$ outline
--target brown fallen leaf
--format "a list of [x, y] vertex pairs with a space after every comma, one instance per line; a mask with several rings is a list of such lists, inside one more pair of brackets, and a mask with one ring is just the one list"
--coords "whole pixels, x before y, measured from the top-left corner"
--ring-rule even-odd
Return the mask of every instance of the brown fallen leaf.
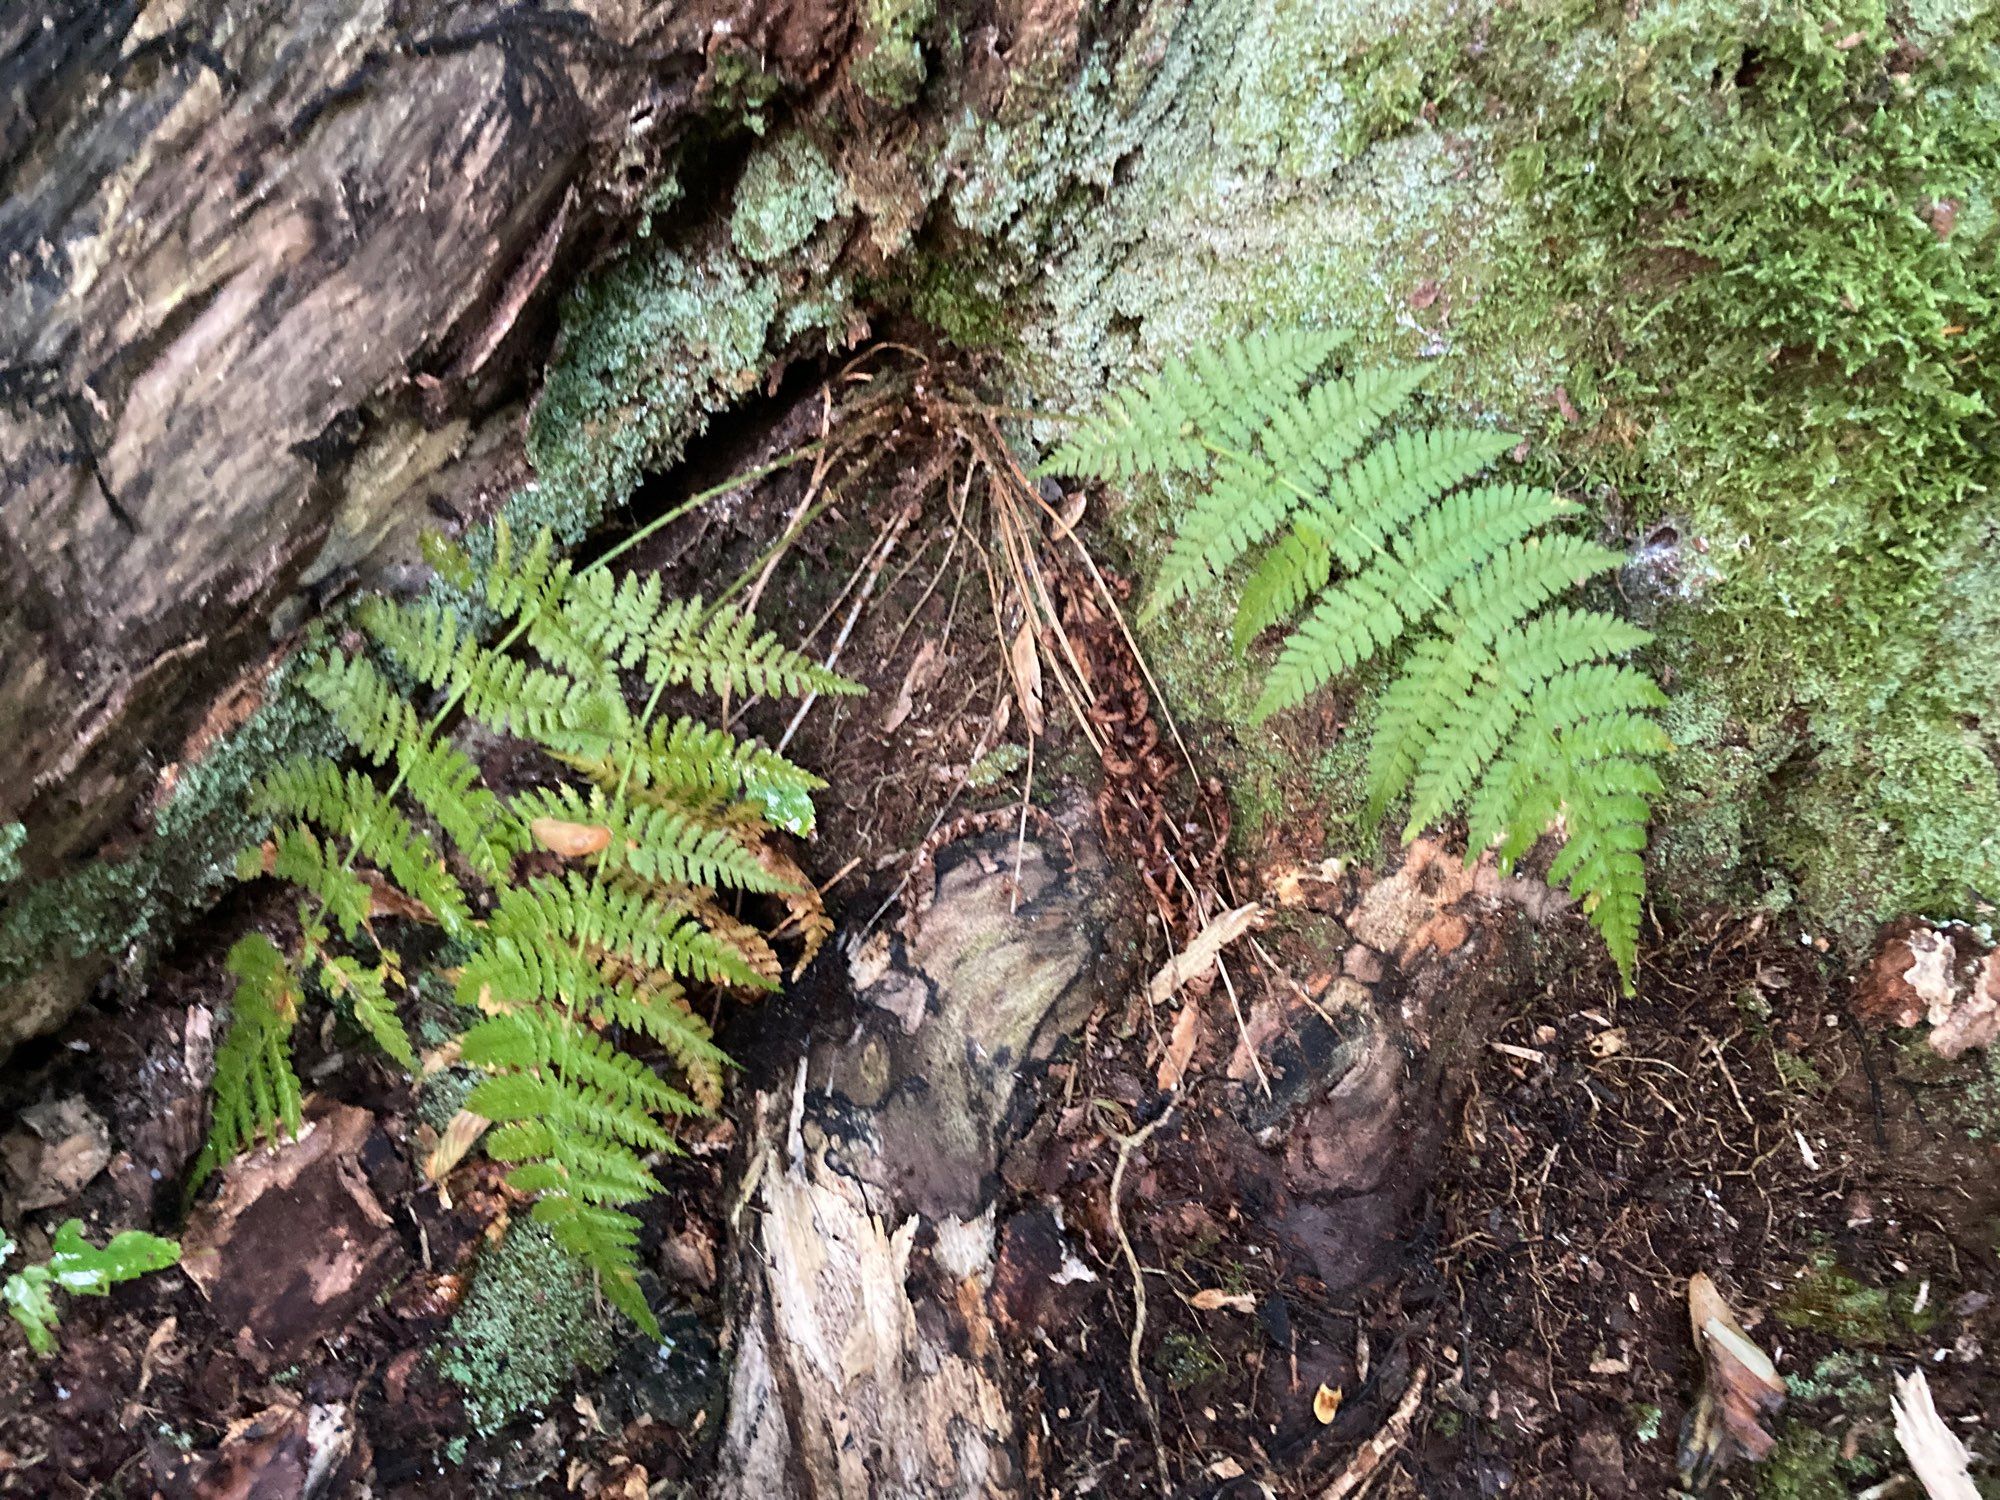
[[8, 1198], [14, 1212], [28, 1212], [63, 1204], [78, 1194], [110, 1163], [113, 1154], [108, 1130], [103, 1120], [79, 1096], [42, 1102], [19, 1111], [19, 1126], [0, 1138], [0, 1172], [8, 1188]]
[[1261, 925], [1267, 910], [1258, 903], [1253, 902], [1224, 912], [1209, 922], [1184, 950], [1168, 960], [1153, 977], [1148, 987], [1148, 999], [1155, 1005], [1162, 1003], [1187, 984], [1208, 974], [1214, 967], [1224, 949]]
[[453, 1117], [439, 1135], [437, 1143], [427, 1156], [424, 1165], [425, 1178], [438, 1186], [445, 1207], [450, 1208], [449, 1196], [445, 1189], [445, 1180], [492, 1123], [484, 1117], [461, 1109]]
[[1158, 1067], [1156, 1081], [1158, 1088], [1165, 1092], [1178, 1088], [1184, 1076], [1200, 1034], [1199, 1004], [1191, 1000], [1183, 1005], [1174, 1022], [1166, 1051]]
[[1759, 1462], [1769, 1454], [1775, 1440], [1761, 1423], [1781, 1410], [1786, 1398], [1786, 1386], [1768, 1356], [1748, 1337], [1712, 1279], [1699, 1271], [1690, 1278], [1687, 1294], [1692, 1335], [1704, 1358], [1704, 1380], [1697, 1402], [1684, 1427], [1679, 1458], [1683, 1483], [1692, 1490], [1703, 1487], [1712, 1473], [1739, 1456]]
[[1337, 1387], [1330, 1387], [1323, 1383], [1318, 1387], [1313, 1400], [1313, 1410], [1315, 1418], [1323, 1425], [1330, 1424], [1335, 1418], [1342, 1404], [1343, 1390]]
[[143, 1396], [156, 1372], [162, 1353], [177, 1334], [177, 1316], [168, 1316], [154, 1330], [148, 1339], [143, 1352], [137, 1393]]
[[904, 678], [894, 701], [880, 723], [883, 733], [892, 733], [906, 721], [914, 709], [916, 696], [930, 686], [940, 674], [941, 658], [935, 640], [925, 639], [921, 644]]
[[530, 833], [544, 848], [564, 858], [584, 858], [602, 851], [610, 844], [611, 830], [603, 825], [578, 823], [552, 818], [537, 818], [530, 822]]
[[1199, 1311], [1212, 1311], [1225, 1310], [1252, 1314], [1256, 1309], [1256, 1302], [1253, 1296], [1243, 1293], [1228, 1293], [1216, 1288], [1208, 1288], [1194, 1294], [1188, 1299], [1190, 1307]]
[[1009, 650], [1009, 662], [1018, 702], [1025, 723], [1031, 734], [1039, 736], [1044, 732], [1043, 693], [1042, 671], [1033, 622], [1031, 618], [1023, 623]]

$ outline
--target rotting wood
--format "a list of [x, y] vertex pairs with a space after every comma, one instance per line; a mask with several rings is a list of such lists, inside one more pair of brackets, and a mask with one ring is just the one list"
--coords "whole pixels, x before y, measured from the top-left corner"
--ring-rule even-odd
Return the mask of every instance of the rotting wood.
[[733, 1247], [736, 1359], [717, 1495], [759, 1500], [808, 1495], [918, 1500], [1023, 1494], [1026, 1482], [1005, 1340], [996, 1334], [987, 1306], [996, 1255], [996, 1172], [1036, 1100], [1034, 1080], [1063, 1037], [1077, 1030], [1096, 998], [1095, 971], [1111, 934], [1111, 885], [1091, 835], [1076, 831], [1070, 858], [1048, 843], [989, 836], [945, 850], [936, 863], [935, 897], [887, 963], [862, 967], [862, 1022], [814, 1048], [788, 1086], [760, 1095]]

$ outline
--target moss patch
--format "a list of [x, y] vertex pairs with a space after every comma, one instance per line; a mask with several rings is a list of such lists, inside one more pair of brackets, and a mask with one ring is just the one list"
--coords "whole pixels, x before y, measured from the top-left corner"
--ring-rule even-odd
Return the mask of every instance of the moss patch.
[[439, 1359], [439, 1369], [462, 1390], [468, 1414], [480, 1434], [491, 1433], [519, 1415], [545, 1409], [579, 1368], [600, 1369], [611, 1359], [613, 1330], [606, 1312], [596, 1304], [586, 1275], [538, 1224], [514, 1223], [500, 1244], [480, 1257], [469, 1294], [452, 1321], [450, 1338]]

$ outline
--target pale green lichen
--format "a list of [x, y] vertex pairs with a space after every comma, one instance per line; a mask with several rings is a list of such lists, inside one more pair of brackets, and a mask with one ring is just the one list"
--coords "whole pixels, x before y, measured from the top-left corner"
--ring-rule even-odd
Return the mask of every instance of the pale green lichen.
[[185, 921], [206, 908], [233, 873], [235, 854], [263, 837], [269, 824], [249, 811], [246, 793], [253, 780], [278, 759], [293, 753], [329, 753], [336, 742], [329, 722], [299, 686], [295, 670], [286, 666], [265, 683], [265, 701], [246, 722], [180, 775], [173, 794], [155, 817], [153, 836], [127, 860], [97, 860], [12, 893], [0, 918], [0, 1007], [6, 1004], [6, 991], [46, 968], [85, 959], [118, 959], [136, 968], [160, 950]]
[[594, 1296], [588, 1277], [541, 1226], [523, 1221], [511, 1226], [502, 1242], [479, 1256], [468, 1295], [452, 1320], [449, 1338], [439, 1354], [439, 1370], [460, 1388], [471, 1423], [480, 1435], [489, 1434], [521, 1415], [546, 1409], [580, 1368], [601, 1369], [612, 1357], [614, 1328], [605, 1309]]
[[754, 263], [767, 263], [800, 247], [819, 225], [834, 216], [838, 205], [840, 179], [816, 145], [796, 131], [775, 139], [768, 148], [755, 153], [739, 179], [730, 221], [731, 237], [738, 251]]
[[936, 17], [936, 0], [867, 0], [862, 17], [862, 37], [850, 72], [855, 84], [874, 101], [892, 107], [906, 107], [916, 100], [927, 75], [919, 34]]

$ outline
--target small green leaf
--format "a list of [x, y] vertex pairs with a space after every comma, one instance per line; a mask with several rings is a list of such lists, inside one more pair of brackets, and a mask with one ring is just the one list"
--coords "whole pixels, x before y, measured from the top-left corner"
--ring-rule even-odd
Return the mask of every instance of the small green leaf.
[[800, 837], [810, 836], [816, 825], [816, 815], [810, 792], [802, 786], [745, 778], [744, 799], [762, 808], [764, 818], [773, 826]]
[[[101, 1248], [90, 1245], [83, 1237], [81, 1220], [70, 1219], [57, 1229], [48, 1262], [24, 1267], [0, 1284], [0, 1301], [22, 1327], [33, 1350], [40, 1355], [51, 1353], [57, 1347], [53, 1331], [61, 1317], [52, 1293], [57, 1289], [72, 1295], [108, 1295], [111, 1286], [178, 1263], [181, 1248], [175, 1242], [140, 1231], [123, 1231]], [[12, 1252], [15, 1244], [0, 1233], [0, 1263]]]

